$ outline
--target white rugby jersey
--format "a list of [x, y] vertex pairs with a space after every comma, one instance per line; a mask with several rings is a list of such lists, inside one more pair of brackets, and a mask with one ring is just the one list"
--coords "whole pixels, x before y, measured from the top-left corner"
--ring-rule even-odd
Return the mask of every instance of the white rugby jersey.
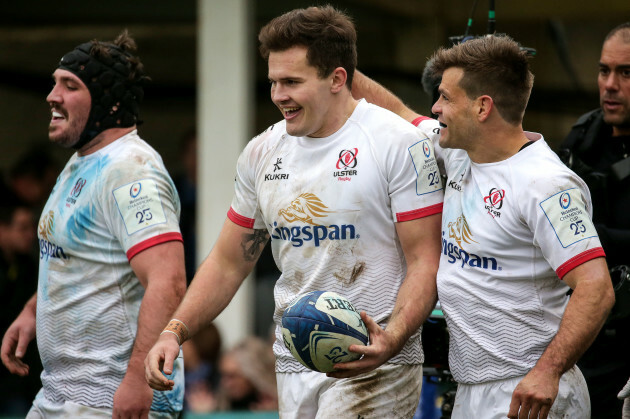
[[455, 379], [462, 383], [479, 383], [525, 375], [533, 367], [557, 332], [568, 298], [566, 294], [570, 288], [560, 280], [570, 270], [589, 260], [605, 255], [591, 220], [592, 210], [588, 188], [582, 180], [562, 163], [539, 134], [525, 133], [533, 143], [505, 161], [483, 164], [472, 163], [464, 150], [439, 148], [439, 128], [436, 120], [424, 120], [418, 125], [423, 132], [431, 133], [439, 162], [444, 164], [446, 180], [442, 228], [442, 252], [438, 274], [438, 296], [445, 315], [450, 335], [449, 365]]
[[[362, 100], [342, 128], [327, 138], [294, 137], [287, 134], [285, 122], [281, 121], [250, 141], [238, 160], [235, 193], [228, 216], [236, 224], [249, 228], [269, 230], [274, 260], [282, 273], [274, 289], [276, 334], [274, 350], [278, 360], [276, 367], [279, 372], [297, 372], [305, 369], [284, 346], [279, 328], [283, 311], [296, 296], [309, 291], [324, 290], [337, 292], [349, 299], [358, 310], [364, 310], [382, 326], [386, 326], [406, 271], [403, 253], [395, 229], [395, 223], [419, 218], [441, 212], [443, 191], [430, 139], [395, 114]], [[410, 339], [400, 354], [389, 362], [400, 364], [417, 364], [423, 362], [419, 330]]]
[[[43, 211], [38, 228], [40, 264], [37, 300], [37, 341], [44, 368], [41, 378], [43, 386], [35, 402], [47, 405], [58, 405], [68, 401], [91, 407], [112, 408], [114, 394], [126, 372], [136, 334], [139, 310], [144, 290], [131, 268], [129, 260], [140, 251], [167, 241], [182, 240], [178, 225], [180, 206], [177, 193], [159, 155], [133, 131], [94, 153], [83, 157], [74, 154], [63, 169]], [[180, 358], [175, 368], [175, 390], [168, 392], [154, 392], [152, 410], [167, 412], [181, 411], [183, 400], [183, 364]]]

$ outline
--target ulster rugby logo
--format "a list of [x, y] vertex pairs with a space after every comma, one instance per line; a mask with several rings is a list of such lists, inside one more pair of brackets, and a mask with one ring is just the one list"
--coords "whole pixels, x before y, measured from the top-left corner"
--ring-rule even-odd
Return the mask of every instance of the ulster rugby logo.
[[343, 150], [339, 153], [339, 157], [337, 161], [336, 167], [338, 170], [349, 169], [354, 169], [357, 164], [357, 160], [358, 150], [359, 149], [355, 148], [350, 150]]
[[492, 217], [500, 217], [501, 214], [499, 210], [502, 208], [504, 197], [505, 199], [505, 190], [496, 188], [491, 188], [488, 195], [484, 197], [484, 207]]
[[86, 180], [82, 178], [79, 178], [76, 182], [68, 197], [66, 199], [66, 207], [70, 207], [71, 205], [76, 204], [76, 200], [79, 196], [81, 194], [82, 190], [86, 183]]
[[335, 167], [339, 170], [333, 173], [334, 177], [337, 177], [339, 181], [350, 181], [352, 176], [357, 175], [357, 170], [352, 170], [357, 167], [358, 160], [357, 162], [358, 148], [351, 149], [345, 149], [340, 151]]
[[319, 218], [326, 217], [328, 213], [331, 213], [326, 205], [315, 195], [311, 193], [303, 193], [296, 198], [286, 209], [282, 209], [278, 211], [278, 215], [282, 216], [287, 222], [301, 221], [313, 225], [319, 225], [312, 220], [315, 218]]

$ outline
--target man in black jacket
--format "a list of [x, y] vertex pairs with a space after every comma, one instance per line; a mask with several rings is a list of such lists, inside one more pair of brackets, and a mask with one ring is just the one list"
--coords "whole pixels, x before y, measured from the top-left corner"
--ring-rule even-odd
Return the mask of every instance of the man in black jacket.
[[593, 344], [578, 363], [587, 381], [591, 397], [593, 418], [618, 418], [622, 402], [615, 397], [630, 375], [630, 356], [627, 350], [630, 340], [630, 278], [626, 278], [630, 264], [630, 217], [628, 213], [630, 206], [630, 21], [611, 30], [604, 40], [599, 65], [598, 83], [600, 98], [600, 108], [587, 113], [579, 118], [559, 150], [559, 154], [566, 164], [585, 180], [591, 192], [594, 211], [593, 220], [606, 254], [616, 292], [617, 301], [607, 322]]

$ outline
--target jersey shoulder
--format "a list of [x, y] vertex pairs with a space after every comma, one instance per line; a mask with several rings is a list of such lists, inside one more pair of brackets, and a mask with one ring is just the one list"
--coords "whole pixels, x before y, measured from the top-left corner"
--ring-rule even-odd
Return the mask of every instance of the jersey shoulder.
[[372, 130], [377, 130], [381, 129], [399, 132], [417, 132], [417, 128], [402, 117], [389, 110], [368, 102], [361, 101], [352, 117], [356, 123], [368, 127]]
[[543, 200], [562, 192], [568, 190], [577, 188], [586, 201], [590, 201], [590, 194], [586, 185], [578, 176], [565, 165], [543, 140], [539, 140], [517, 154], [522, 154], [517, 164], [512, 164], [510, 169], [513, 185], [519, 185], [518, 190], [522, 198], [529, 197], [538, 200]]
[[173, 183], [158, 152], [133, 132], [115, 142], [115, 147], [104, 149], [100, 158], [100, 175], [104, 188], [114, 188], [141, 180], [148, 179], [158, 180], [167, 184]]
[[553, 179], [556, 177], [574, 177], [575, 175], [560, 159], [556, 153], [552, 151], [548, 144], [542, 139], [536, 141], [530, 146], [518, 153], [522, 160], [519, 164], [513, 164], [512, 169], [517, 176], [523, 176], [533, 179]]

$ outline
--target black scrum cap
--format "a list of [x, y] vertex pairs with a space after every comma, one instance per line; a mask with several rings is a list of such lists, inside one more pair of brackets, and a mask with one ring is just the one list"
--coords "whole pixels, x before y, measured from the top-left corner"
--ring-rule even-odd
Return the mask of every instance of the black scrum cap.
[[[142, 73], [137, 75], [138, 69], [134, 67], [130, 60], [132, 56], [121, 48], [113, 44], [91, 41], [80, 45], [62, 57], [58, 68], [72, 72], [85, 84], [91, 94], [91, 107], [88, 120], [79, 140], [73, 147], [79, 149], [103, 131], [110, 128], [120, 128], [129, 127], [141, 123], [138, 119], [139, 106], [144, 94], [143, 85], [148, 78]], [[97, 45], [105, 48], [107, 52], [93, 55], [90, 50]]]

